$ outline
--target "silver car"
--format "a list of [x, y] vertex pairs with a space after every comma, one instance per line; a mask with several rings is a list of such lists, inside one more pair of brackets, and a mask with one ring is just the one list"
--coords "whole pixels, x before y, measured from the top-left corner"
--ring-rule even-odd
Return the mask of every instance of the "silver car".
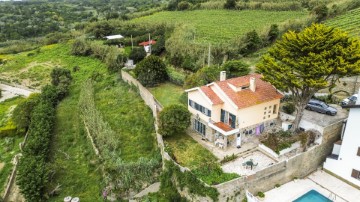
[[331, 115], [333, 116], [337, 114], [337, 109], [334, 108], [321, 101], [313, 99], [311, 99], [305, 108], [306, 109], [313, 111], [314, 111], [325, 114]]
[[346, 98], [343, 100], [342, 100], [341, 104], [342, 106], [350, 104], [355, 104], [357, 100], [358, 96], [358, 94], [355, 94], [351, 96], [347, 98]]

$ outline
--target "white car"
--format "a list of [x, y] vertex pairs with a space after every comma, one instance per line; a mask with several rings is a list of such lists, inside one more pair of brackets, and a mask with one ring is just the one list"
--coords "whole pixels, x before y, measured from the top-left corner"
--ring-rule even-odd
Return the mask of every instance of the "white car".
[[358, 94], [355, 94], [351, 96], [347, 98], [346, 98], [343, 100], [342, 100], [341, 104], [342, 106], [350, 104], [355, 104], [357, 100], [358, 96]]

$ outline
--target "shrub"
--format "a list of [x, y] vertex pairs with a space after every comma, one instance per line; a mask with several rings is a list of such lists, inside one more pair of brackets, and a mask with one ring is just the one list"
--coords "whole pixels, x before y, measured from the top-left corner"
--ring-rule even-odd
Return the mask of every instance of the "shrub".
[[208, 67], [204, 67], [193, 74], [186, 78], [184, 85], [184, 87], [188, 89], [193, 87], [205, 85], [214, 81], [219, 80], [219, 76], [221, 69], [215, 66], [212, 66]]
[[24, 100], [15, 107], [17, 108], [14, 109], [12, 118], [16, 126], [19, 131], [24, 130], [26, 131], [28, 128], [30, 124], [31, 118], [31, 114], [34, 108], [37, 104], [39, 100], [39, 94], [31, 94], [28, 98]]
[[223, 164], [224, 163], [229, 162], [236, 159], [238, 156], [233, 153], [233, 154], [229, 156], [227, 155], [219, 162]]
[[186, 107], [182, 105], [176, 104], [177, 105], [172, 105], [168, 107], [166, 107], [160, 112], [159, 119], [159, 132], [164, 136], [174, 136], [172, 135], [183, 133], [190, 125], [190, 119], [191, 115], [187, 108]]
[[168, 68], [167, 66], [167, 71], [169, 78], [170, 82], [175, 83], [173, 84], [182, 85], [180, 86], [184, 85], [185, 80], [185, 76], [184, 73], [180, 72], [180, 70], [178, 70], [173, 67], [169, 66]]
[[224, 3], [224, 8], [227, 9], [235, 9], [236, 7], [236, 0], [226, 0], [225, 5]]
[[90, 45], [85, 39], [81, 38], [75, 40], [72, 46], [71, 53], [71, 54], [81, 56], [88, 56], [92, 53]]
[[141, 83], [145, 86], [146, 86], [150, 87], [163, 82], [167, 80], [168, 79], [168, 75], [166, 70], [166, 66], [162, 60], [158, 57], [153, 55], [146, 58], [139, 63], [137, 65], [135, 69], [134, 70], [135, 75], [139, 81]]
[[295, 110], [295, 105], [291, 102], [287, 102], [289, 103], [285, 103], [282, 108], [283, 108], [283, 111], [288, 114], [292, 114]]
[[258, 192], [258, 194], [257, 194], [260, 198], [264, 198], [265, 196], [266, 195], [262, 192]]
[[316, 16], [317, 22], [320, 22], [326, 19], [328, 15], [329, 10], [325, 4], [321, 4], [323, 5], [316, 6], [313, 10], [313, 12]]
[[249, 74], [250, 70], [249, 65], [239, 60], [231, 60], [233, 61], [228, 61], [222, 66], [222, 70], [226, 71], [227, 78], [231, 78], [243, 76]]
[[71, 71], [67, 69], [57, 67], [53, 69], [50, 75], [52, 79], [51, 83], [52, 81], [53, 86], [57, 87], [58, 94], [59, 98], [60, 99], [64, 98], [68, 93], [70, 85], [72, 80]]
[[192, 5], [188, 2], [186, 1], [182, 1], [178, 3], [177, 7], [178, 11], [179, 9], [180, 11], [189, 9], [191, 6]]
[[134, 60], [134, 63], [137, 63], [144, 59], [146, 57], [146, 53], [143, 47], [134, 47], [129, 56], [130, 59]]
[[280, 33], [280, 32], [279, 28], [277, 24], [272, 24], [268, 33], [268, 41], [271, 43], [275, 42], [275, 40], [279, 37]]
[[262, 41], [258, 34], [255, 30], [248, 32], [245, 37], [245, 42], [244, 47], [240, 50], [241, 54], [246, 55], [248, 55], [258, 50], [258, 49], [262, 47]]

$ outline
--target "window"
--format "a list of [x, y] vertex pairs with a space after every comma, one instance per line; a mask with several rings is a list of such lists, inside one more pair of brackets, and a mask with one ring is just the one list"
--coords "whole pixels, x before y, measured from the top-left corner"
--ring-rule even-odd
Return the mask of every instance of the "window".
[[351, 177], [352, 177], [356, 179], [360, 180], [360, 171], [353, 169], [352, 172]]
[[358, 147], [357, 156], [360, 156], [360, 147]]
[[189, 106], [190, 106], [198, 111], [199, 111], [204, 114], [210, 117], [211, 117], [211, 110], [210, 110], [205, 107], [204, 107], [201, 105], [189, 99]]
[[233, 128], [235, 128], [236, 122], [236, 116], [222, 109], [221, 110], [221, 120], [220, 118], [221, 122], [222, 122], [226, 124], [227, 124]]
[[195, 130], [204, 136], [205, 136], [206, 132], [206, 126], [198, 120], [195, 120], [194, 125], [194, 130]]
[[275, 104], [273, 108], [273, 114], [277, 114], [277, 104]]

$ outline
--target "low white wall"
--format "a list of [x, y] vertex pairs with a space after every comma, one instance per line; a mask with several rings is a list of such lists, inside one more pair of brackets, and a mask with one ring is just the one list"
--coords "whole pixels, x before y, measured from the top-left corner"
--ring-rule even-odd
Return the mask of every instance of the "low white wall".
[[[306, 130], [315, 130], [319, 131], [323, 136], [324, 128], [324, 127], [318, 125], [302, 119], [300, 122], [300, 127], [305, 129]], [[288, 121], [292, 122], [295, 118], [294, 116], [287, 114], [283, 112], [280, 112], [280, 119], [285, 122], [286, 121]]]
[[271, 149], [266, 146], [263, 144], [259, 144], [258, 146], [260, 150], [266, 153], [275, 158], [278, 158], [279, 156], [278, 154]]
[[298, 141], [294, 143], [291, 145], [291, 147], [281, 150], [279, 153], [280, 156], [290, 152], [301, 147], [300, 141]]

